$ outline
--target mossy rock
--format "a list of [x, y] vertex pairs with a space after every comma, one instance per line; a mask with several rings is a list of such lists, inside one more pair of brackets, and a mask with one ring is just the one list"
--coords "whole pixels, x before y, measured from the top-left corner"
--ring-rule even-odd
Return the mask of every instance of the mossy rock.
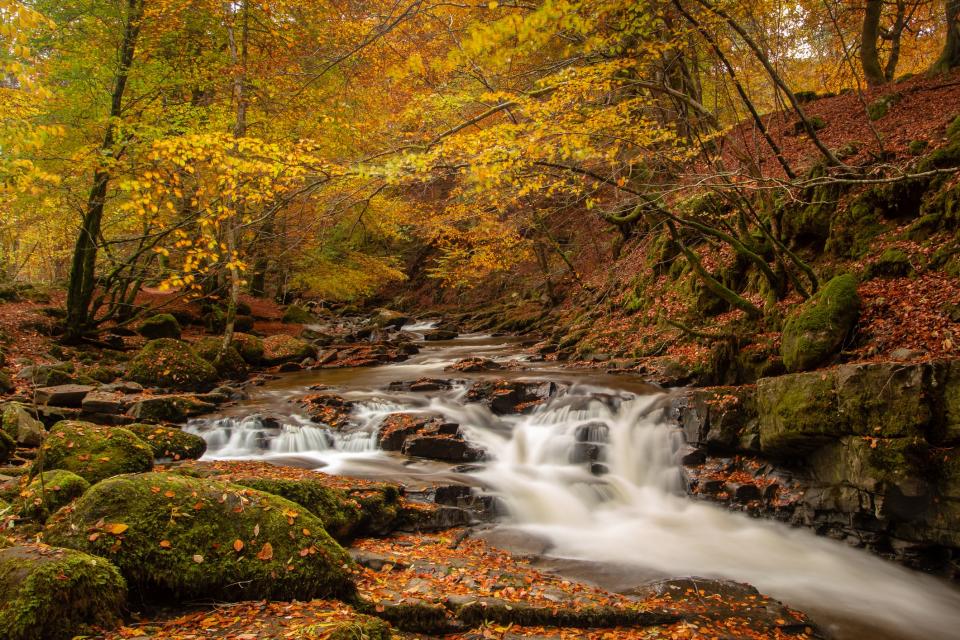
[[902, 250], [893, 248], [889, 248], [882, 253], [876, 260], [868, 265], [865, 272], [865, 279], [871, 279], [883, 277], [889, 278], [910, 276], [914, 271], [908, 255]]
[[271, 335], [263, 340], [264, 351], [263, 360], [267, 365], [276, 365], [288, 362], [297, 362], [317, 355], [317, 348], [309, 343], [294, 337], [284, 334]]
[[926, 140], [914, 140], [909, 143], [908, 148], [909, 153], [914, 156], [920, 156], [926, 151], [929, 146], [929, 142]]
[[119, 474], [149, 471], [153, 466], [153, 453], [151, 448], [129, 430], [117, 427], [104, 427], [83, 421], [63, 420], [53, 425], [40, 450], [40, 454], [31, 468], [31, 478], [41, 471], [63, 469], [73, 472], [94, 484], [106, 478]]
[[171, 396], [162, 396], [144, 397], [132, 406], [129, 413], [138, 421], [146, 423], [182, 422], [191, 416], [211, 412], [215, 409], [215, 405], [200, 400], [194, 397], [169, 395]]
[[0, 430], [0, 463], [5, 463], [13, 456], [16, 450], [16, 442], [6, 431]]
[[251, 365], [259, 365], [263, 359], [264, 351], [264, 343], [260, 338], [246, 333], [238, 332], [233, 335], [233, 345], [245, 362]]
[[284, 312], [282, 319], [282, 323], [299, 324], [311, 324], [316, 322], [316, 318], [311, 314], [309, 310], [302, 306], [294, 304], [288, 306]]
[[131, 379], [144, 385], [181, 390], [197, 390], [209, 388], [217, 379], [216, 369], [209, 363], [203, 359], [185, 342], [167, 338], [149, 341], [130, 362], [128, 368], [128, 375]]
[[214, 366], [220, 378], [233, 379], [241, 379], [245, 377], [249, 370], [245, 360], [233, 345], [229, 346], [220, 358], [224, 339], [217, 337], [205, 337], [193, 343], [193, 348], [200, 357]]
[[167, 313], [152, 316], [144, 321], [137, 329], [138, 334], [151, 340], [156, 339], [165, 338], [180, 339], [182, 330], [180, 324], [174, 316]]
[[20, 516], [42, 523], [53, 513], [80, 496], [90, 487], [90, 483], [83, 478], [67, 470], [59, 469], [38, 474], [21, 492], [16, 506]]
[[56, 514], [45, 535], [50, 542], [104, 556], [116, 564], [128, 582], [145, 596], [180, 601], [200, 598], [232, 601], [258, 599], [307, 600], [320, 597], [349, 597], [355, 593], [348, 568], [353, 565], [347, 553], [325, 532], [321, 521], [301, 506], [282, 498], [234, 484], [167, 473], [148, 473], [115, 477], [97, 484], [75, 503], [71, 511]]
[[[831, 222], [835, 216], [840, 198], [844, 190], [844, 186], [827, 182], [827, 183], [804, 189], [799, 196], [800, 205], [792, 203], [783, 208], [782, 225], [784, 238], [793, 246], [821, 249], [827, 241], [831, 231]], [[806, 178], [810, 180], [818, 180], [828, 175], [825, 165], [817, 164], [809, 171]]]
[[839, 350], [853, 329], [859, 316], [860, 304], [856, 278], [850, 274], [842, 274], [831, 279], [821, 290], [802, 305], [787, 319], [782, 335], [781, 353], [786, 369], [791, 372], [807, 370], [824, 363]]
[[319, 518], [324, 524], [326, 531], [336, 539], [342, 541], [349, 540], [355, 532], [362, 519], [361, 505], [350, 497], [343, 491], [324, 486], [321, 481], [302, 478], [297, 480], [262, 478], [246, 478], [230, 479], [233, 483], [282, 497], [300, 505]]
[[867, 113], [870, 120], [875, 121], [880, 119], [889, 113], [889, 110], [899, 102], [902, 98], [902, 94], [898, 93], [892, 93], [881, 97], [867, 105]]
[[760, 447], [765, 454], [777, 457], [801, 456], [814, 450], [828, 441], [849, 433], [849, 427], [839, 414], [836, 389], [836, 376], [834, 372], [813, 372], [760, 379], [757, 384], [757, 401]]
[[114, 368], [103, 366], [92, 366], [83, 370], [81, 375], [102, 384], [108, 384], [116, 380], [118, 376], [118, 372]]
[[0, 624], [5, 640], [67, 640], [91, 631], [93, 627], [112, 628], [121, 622], [127, 595], [126, 583], [118, 571], [107, 560], [77, 551], [36, 544], [25, 544], [0, 549]]
[[838, 406], [840, 414], [852, 433], [870, 437], [925, 437], [928, 426], [937, 412], [934, 406], [928, 383], [928, 366], [921, 364], [872, 363], [843, 365], [836, 370]]
[[11, 393], [15, 391], [15, 386], [13, 380], [11, 376], [8, 372], [4, 371], [0, 371], [0, 394], [7, 394]]
[[325, 640], [389, 640], [393, 637], [390, 625], [383, 620], [372, 616], [359, 615], [353, 620], [336, 625], [332, 630], [328, 630], [329, 635], [318, 635], [317, 638], [325, 638]]
[[158, 459], [163, 458], [175, 460], [198, 459], [205, 453], [207, 445], [204, 439], [196, 435], [184, 431], [180, 428], [153, 424], [136, 423], [125, 427], [146, 443], [153, 451], [153, 456]]

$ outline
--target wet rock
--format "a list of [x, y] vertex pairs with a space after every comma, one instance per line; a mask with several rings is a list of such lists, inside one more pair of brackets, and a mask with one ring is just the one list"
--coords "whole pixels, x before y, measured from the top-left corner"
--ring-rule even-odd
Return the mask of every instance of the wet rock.
[[667, 612], [634, 608], [588, 605], [577, 602], [559, 602], [551, 606], [538, 605], [487, 597], [452, 595], [447, 598], [447, 604], [458, 620], [471, 627], [493, 622], [504, 625], [565, 627], [580, 629], [600, 627], [639, 627], [665, 624], [677, 620], [678, 616]]
[[747, 431], [756, 426], [757, 418], [756, 407], [752, 390], [735, 387], [721, 387], [717, 388], [693, 390], [673, 401], [673, 412], [677, 417], [687, 443], [695, 447], [705, 447], [714, 451], [729, 451], [737, 449], [742, 437]]
[[402, 414], [392, 414], [386, 417], [381, 425], [377, 435], [378, 448], [387, 451], [400, 451], [403, 447], [406, 440], [416, 434], [423, 432], [428, 425], [444, 423], [441, 417], [433, 416], [421, 416], [400, 413]]
[[515, 381], [499, 380], [497, 381], [481, 381], [474, 385], [468, 392], [466, 397], [469, 402], [480, 402], [488, 405], [493, 413], [499, 415], [528, 412], [559, 394], [564, 387], [553, 382], [537, 382], [531, 383]]
[[444, 371], [459, 372], [476, 372], [502, 370], [504, 367], [495, 361], [488, 358], [477, 357], [458, 360], [453, 364], [445, 367]]
[[399, 312], [387, 309], [379, 309], [377, 313], [372, 320], [373, 324], [382, 327], [394, 328], [398, 329], [409, 323], [412, 319], [411, 317]]
[[298, 402], [305, 408], [311, 420], [336, 428], [342, 427], [348, 424], [354, 403], [336, 395], [322, 393], [307, 396]]
[[6, 640], [68, 640], [95, 627], [110, 629], [121, 623], [126, 604], [127, 588], [117, 569], [104, 559], [79, 552], [37, 544], [22, 544], [0, 550], [0, 627]]
[[438, 341], [453, 340], [458, 336], [458, 332], [454, 330], [437, 328], [429, 331], [424, 334], [424, 340], [429, 341]]
[[453, 436], [443, 435], [415, 435], [405, 440], [401, 450], [404, 455], [432, 459], [447, 462], [474, 462], [482, 459], [482, 451], [470, 445], [462, 439]]
[[72, 408], [81, 407], [83, 399], [94, 390], [94, 386], [74, 384], [67, 384], [48, 387], [42, 387], [35, 390], [35, 396], [37, 403], [51, 406]]
[[102, 392], [110, 393], [137, 394], [143, 392], [144, 388], [141, 384], [131, 381], [122, 380], [108, 384], [101, 385], [98, 390]]
[[727, 491], [735, 502], [746, 503], [755, 500], [759, 500], [762, 496], [761, 490], [755, 484], [747, 483], [742, 484], [732, 483], [725, 486], [723, 490]]
[[433, 378], [421, 378], [414, 381], [398, 381], [392, 382], [388, 385], [388, 389], [392, 391], [403, 391], [426, 392], [452, 389], [452, 382], [449, 380]]

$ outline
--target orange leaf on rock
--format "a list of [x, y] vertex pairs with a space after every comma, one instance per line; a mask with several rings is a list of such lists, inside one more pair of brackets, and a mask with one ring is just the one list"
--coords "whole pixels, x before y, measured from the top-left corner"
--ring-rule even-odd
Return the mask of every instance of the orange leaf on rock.
[[267, 561], [273, 559], [273, 550], [272, 545], [268, 542], [266, 542], [261, 549], [257, 554], [257, 558], [263, 561]]

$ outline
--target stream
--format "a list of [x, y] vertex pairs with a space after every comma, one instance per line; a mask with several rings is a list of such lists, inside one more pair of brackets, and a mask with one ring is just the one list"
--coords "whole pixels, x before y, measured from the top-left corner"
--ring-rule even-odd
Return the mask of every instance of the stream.
[[[465, 335], [455, 340], [421, 344], [421, 352], [405, 362], [365, 368], [328, 369], [285, 374], [261, 387], [250, 387], [250, 398], [214, 416], [190, 421], [187, 429], [204, 437], [209, 445], [205, 459], [253, 459], [322, 470], [327, 473], [397, 481], [406, 485], [459, 483], [498, 497], [509, 513], [494, 526], [491, 542], [526, 539], [541, 547], [544, 567], [615, 591], [663, 577], [696, 576], [741, 580], [809, 614], [833, 637], [843, 640], [899, 640], [960, 638], [960, 591], [954, 586], [805, 530], [732, 512], [685, 496], [677, 455], [682, 436], [665, 418], [668, 393], [633, 376], [566, 370], [552, 363], [525, 362], [525, 369], [475, 373], [444, 373], [443, 368], [464, 357], [482, 356], [501, 362], [522, 359], [517, 339]], [[387, 415], [400, 412], [437, 414], [460, 425], [467, 439], [485, 449], [488, 460], [465, 469], [438, 462], [411, 459], [375, 448], [377, 429]], [[464, 401], [470, 381], [484, 378], [565, 382], [570, 387], [527, 415], [496, 416], [485, 406]], [[356, 403], [351, 426], [338, 431], [314, 425], [295, 402], [317, 385]], [[448, 390], [415, 393], [388, 389], [390, 382], [414, 380], [425, 377], [466, 380]], [[598, 446], [605, 474], [597, 475], [573, 453], [585, 440]], [[431, 327], [424, 323], [403, 328], [416, 334]]]

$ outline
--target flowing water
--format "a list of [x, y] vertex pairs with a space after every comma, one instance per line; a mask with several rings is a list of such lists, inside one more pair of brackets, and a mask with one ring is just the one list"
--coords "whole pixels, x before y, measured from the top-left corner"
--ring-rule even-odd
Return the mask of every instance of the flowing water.
[[[187, 427], [208, 439], [208, 458], [262, 459], [340, 474], [397, 479], [406, 483], [457, 481], [498, 496], [510, 512], [497, 527], [549, 543], [547, 554], [577, 573], [609, 588], [629, 587], [653, 578], [696, 575], [746, 581], [792, 606], [807, 611], [838, 639], [960, 639], [960, 592], [955, 587], [839, 543], [774, 522], [754, 519], [685, 497], [676, 456], [682, 437], [665, 419], [666, 394], [639, 380], [593, 373], [579, 374], [530, 362], [528, 371], [487, 374], [443, 374], [443, 367], [462, 357], [480, 355], [503, 361], [516, 358], [516, 341], [475, 336], [425, 346], [420, 354], [404, 363], [361, 369], [334, 369], [291, 374], [253, 391], [251, 398], [216, 419], [195, 420]], [[467, 438], [486, 449], [488, 460], [471, 471], [459, 472], [444, 464], [408, 460], [376, 449], [376, 432], [384, 417], [395, 412], [440, 414], [461, 426]], [[465, 403], [466, 383], [444, 391], [420, 393], [387, 390], [388, 383], [427, 376], [469, 378], [482, 376], [564, 381], [569, 387], [529, 415], [494, 416], [485, 406]], [[317, 384], [357, 403], [352, 420], [355, 426], [336, 432], [314, 425], [297, 411], [295, 400]], [[595, 447], [606, 473], [596, 476], [577, 451], [584, 446]], [[430, 328], [425, 324], [406, 328], [417, 332]]]

